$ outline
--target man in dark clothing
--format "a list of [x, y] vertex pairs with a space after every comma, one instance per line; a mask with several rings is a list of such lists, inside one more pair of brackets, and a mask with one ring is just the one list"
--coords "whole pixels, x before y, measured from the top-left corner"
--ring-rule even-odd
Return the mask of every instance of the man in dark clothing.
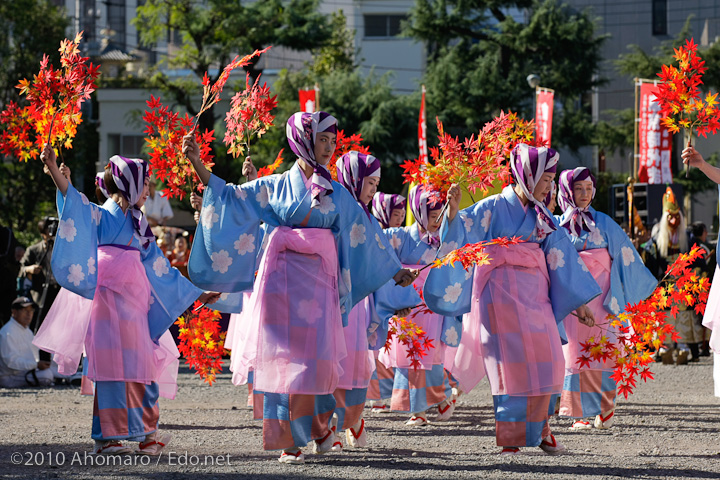
[[[33, 282], [30, 293], [33, 300], [38, 306], [31, 328], [35, 333], [42, 323], [60, 288], [53, 275], [51, 268], [52, 249], [58, 220], [52, 217], [45, 217], [38, 224], [42, 240], [28, 247], [21, 261], [20, 275], [25, 276]], [[41, 357], [46, 356], [41, 351]]]

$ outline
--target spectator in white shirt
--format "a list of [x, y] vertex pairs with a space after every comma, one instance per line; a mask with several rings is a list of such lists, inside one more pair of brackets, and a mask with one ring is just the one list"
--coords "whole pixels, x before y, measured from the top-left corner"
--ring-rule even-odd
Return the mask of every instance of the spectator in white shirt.
[[34, 314], [35, 304], [29, 297], [18, 297], [11, 303], [12, 318], [0, 329], [0, 387], [11, 388], [26, 386], [49, 386], [53, 384], [53, 377], [50, 361], [39, 361], [39, 349], [32, 344], [34, 336], [29, 327]]
[[151, 181], [149, 185], [149, 195], [143, 207], [144, 212], [148, 222], [151, 227], [164, 226], [168, 220], [174, 216], [171, 206], [167, 198], [162, 195], [162, 191], [158, 190], [155, 182]]

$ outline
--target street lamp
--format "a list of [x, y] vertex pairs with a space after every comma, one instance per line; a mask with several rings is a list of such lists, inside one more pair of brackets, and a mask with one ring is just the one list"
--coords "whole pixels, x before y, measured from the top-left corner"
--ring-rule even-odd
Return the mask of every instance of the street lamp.
[[539, 86], [541, 79], [539, 75], [535, 74], [531, 74], [527, 76], [527, 81], [530, 88], [535, 89]]

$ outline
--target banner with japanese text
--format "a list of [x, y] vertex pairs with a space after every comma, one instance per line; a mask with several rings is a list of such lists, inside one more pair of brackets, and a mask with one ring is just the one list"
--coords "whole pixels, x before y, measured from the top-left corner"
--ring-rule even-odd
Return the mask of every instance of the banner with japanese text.
[[549, 147], [551, 143], [554, 98], [554, 92], [551, 90], [547, 90], [540, 88], [536, 90], [536, 138]]
[[672, 147], [671, 134], [667, 129], [660, 124], [662, 117], [659, 104], [655, 100], [655, 93], [659, 87], [651, 83], [643, 83], [640, 87], [639, 121], [638, 130], [639, 146], [638, 181], [653, 184], [673, 183], [670, 163]]

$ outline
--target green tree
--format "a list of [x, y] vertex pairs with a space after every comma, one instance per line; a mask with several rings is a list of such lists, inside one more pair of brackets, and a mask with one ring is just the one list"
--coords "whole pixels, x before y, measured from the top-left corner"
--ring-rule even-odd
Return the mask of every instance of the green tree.
[[[601, 59], [600, 50], [605, 37], [596, 35], [594, 20], [585, 13], [575, 11], [553, 0], [417, 0], [404, 29], [406, 35], [427, 42], [429, 53], [426, 78], [428, 109], [438, 113], [448, 129], [460, 134], [467, 134], [476, 130], [501, 110], [514, 110], [531, 119], [534, 92], [529, 89], [526, 79], [529, 74], [539, 74], [543, 85], [555, 90], [556, 99], [563, 107], [556, 110], [554, 121], [555, 144], [578, 148], [589, 143], [592, 130], [588, 98], [585, 94], [600, 83], [597, 76]], [[523, 23], [507, 13], [518, 8], [526, 10], [529, 19]]]
[[[55, 65], [59, 64], [58, 48], [64, 36], [68, 21], [64, 11], [55, 6], [49, 0], [0, 0], [0, 61], [2, 65], [0, 72], [0, 110], [10, 101], [23, 102], [18, 95], [18, 91], [15, 87], [21, 78], [31, 78], [38, 72], [43, 54], [47, 54]], [[54, 200], [55, 190], [51, 180], [43, 174], [40, 162], [18, 163], [15, 159], [5, 158], [0, 164], [0, 223], [13, 228], [24, 244], [39, 236], [36, 227], [37, 220], [43, 215], [54, 214]]]
[[[49, 55], [51, 61], [58, 65], [60, 56], [58, 50], [59, 45], [64, 36], [68, 21], [64, 11], [55, 6], [48, 0], [0, 0], [0, 60], [2, 64], [0, 71], [0, 104], [4, 105], [9, 101], [18, 99], [16, 86], [21, 78], [30, 78], [38, 72], [43, 53]], [[42, 35], [37, 34], [42, 30]]]
[[[215, 83], [223, 67], [239, 54], [243, 55], [270, 45], [287, 47], [296, 50], [306, 50], [323, 45], [330, 31], [326, 16], [318, 12], [319, 0], [267, 0], [251, 2], [236, 0], [149, 0], [137, 8], [137, 16], [134, 20], [143, 44], [152, 45], [166, 38], [170, 31], [181, 35], [182, 44], [174, 55], [167, 58], [166, 66], [172, 69], [190, 69], [192, 76], [177, 79], [169, 77], [164, 71], [157, 70], [152, 79], [155, 86], [172, 95], [176, 102], [193, 115], [198, 111], [197, 97], [200, 91], [200, 80], [206, 72], [212, 73], [211, 69], [220, 69], [210, 80]], [[200, 129], [212, 129], [216, 119], [212, 108], [200, 120]], [[257, 59], [246, 69], [254, 79], [261, 73]]]

